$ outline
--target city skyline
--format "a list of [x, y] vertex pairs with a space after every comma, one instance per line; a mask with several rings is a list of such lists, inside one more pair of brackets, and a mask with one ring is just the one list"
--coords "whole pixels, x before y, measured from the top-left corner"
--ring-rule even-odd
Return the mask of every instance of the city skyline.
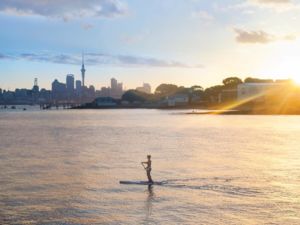
[[126, 80], [126, 89], [134, 88], [145, 82], [150, 83], [153, 88], [162, 83], [170, 82], [178, 85], [189, 86], [196, 84], [207, 87], [220, 82], [224, 77], [235, 76], [243, 78], [251, 76], [255, 77], [279, 79], [291, 78], [300, 82], [299, 75], [300, 67], [297, 60], [300, 56], [298, 24], [300, 1], [256, 0], [229, 0], [225, 2], [217, 1], [181, 0], [151, 1], [146, 4], [136, 0], [100, 0], [76, 1], [76, 4], [69, 0], [58, 2], [26, 0], [28, 1], [1, 1], [0, 6], [0, 23], [2, 30], [0, 48], [0, 88], [13, 90], [18, 87], [32, 88], [32, 79], [38, 78], [41, 86], [50, 89], [49, 85], [54, 79], [63, 80], [66, 74], [74, 74], [77, 78], [81, 76], [80, 66], [82, 59], [82, 50], [85, 54], [86, 65], [88, 68], [86, 82], [98, 88], [108, 85], [108, 80], [112, 77], [117, 77], [121, 80]]

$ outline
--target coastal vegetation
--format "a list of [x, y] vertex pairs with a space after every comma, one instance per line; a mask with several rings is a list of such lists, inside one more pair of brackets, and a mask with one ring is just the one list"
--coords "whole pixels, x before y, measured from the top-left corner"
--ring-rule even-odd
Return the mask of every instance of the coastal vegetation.
[[[131, 89], [125, 92], [122, 97], [123, 101], [133, 102], [137, 102], [158, 101], [176, 94], [181, 94], [189, 96], [189, 100], [193, 97], [197, 97], [202, 100], [197, 102], [206, 105], [213, 105], [221, 102], [219, 100], [220, 96], [224, 91], [228, 90], [232, 90], [232, 92], [236, 92], [238, 85], [244, 83], [271, 83], [275, 81], [268, 79], [263, 79], [247, 77], [244, 81], [237, 77], [228, 77], [223, 80], [221, 84], [216, 85], [209, 87], [205, 89], [200, 85], [194, 85], [190, 87], [178, 86], [174, 84], [166, 84], [164, 83], [159, 85], [155, 90], [153, 94], [149, 94], [135, 90], [136, 89]], [[230, 98], [225, 101], [235, 101], [237, 96], [233, 94]], [[278, 80], [274, 82], [279, 82]], [[191, 100], [188, 102], [191, 103]]]
[[215, 85], [210, 87], [204, 88], [200, 85], [194, 85], [190, 87], [179, 86], [169, 83], [160, 84], [153, 93], [147, 93], [133, 89], [128, 90], [122, 95], [121, 99], [105, 98], [97, 98], [93, 102], [80, 107], [83, 108], [150, 108], [173, 109], [187, 108], [194, 109], [206, 109], [220, 111], [217, 113], [236, 114], [300, 114], [300, 87], [296, 85], [290, 80], [281, 80], [263, 79], [248, 77], [243, 80], [235, 75], [224, 79], [221, 84]]

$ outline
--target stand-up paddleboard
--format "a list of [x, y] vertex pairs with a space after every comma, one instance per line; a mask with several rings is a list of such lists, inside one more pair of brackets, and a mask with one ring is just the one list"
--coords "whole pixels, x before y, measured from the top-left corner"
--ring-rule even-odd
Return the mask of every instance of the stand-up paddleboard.
[[135, 185], [162, 185], [165, 183], [161, 182], [151, 182], [153, 183], [146, 181], [120, 181], [120, 184]]

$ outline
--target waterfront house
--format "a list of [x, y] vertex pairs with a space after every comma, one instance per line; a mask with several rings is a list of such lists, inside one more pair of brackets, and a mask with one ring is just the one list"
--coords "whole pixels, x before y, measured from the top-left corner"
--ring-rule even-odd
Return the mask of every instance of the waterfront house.
[[270, 82], [268, 83], [247, 83], [239, 84], [237, 88], [237, 99], [240, 101], [248, 99], [253, 99], [252, 101], [258, 102], [262, 102], [266, 101], [266, 97], [270, 95], [279, 94], [280, 94], [281, 91], [287, 87], [289, 87], [290, 83], [284, 82]]
[[186, 94], [174, 94], [174, 95], [167, 97], [166, 100], [167, 106], [171, 107], [178, 106], [183, 106], [188, 105], [189, 101], [189, 96]]

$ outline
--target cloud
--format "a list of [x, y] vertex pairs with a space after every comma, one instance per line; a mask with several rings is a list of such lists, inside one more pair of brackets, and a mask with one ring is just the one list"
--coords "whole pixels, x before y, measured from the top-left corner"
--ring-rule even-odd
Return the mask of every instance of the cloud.
[[209, 22], [214, 20], [213, 14], [212, 16], [210, 13], [209, 13], [205, 11], [199, 10], [201, 11], [195, 11], [192, 13], [192, 17], [194, 18], [198, 18], [204, 21], [209, 21]]
[[252, 0], [250, 1], [255, 2], [263, 4], [282, 4], [291, 3], [291, 0]]
[[266, 32], [262, 30], [256, 31], [247, 31], [242, 29], [234, 28], [234, 30], [236, 34], [236, 41], [240, 43], [256, 44], [257, 43], [261, 44], [265, 44], [276, 41], [291, 41], [296, 39], [297, 37], [294, 35], [286, 35], [282, 37], [273, 35]]
[[0, 60], [10, 59], [14, 59], [14, 57], [12, 57], [12, 56], [0, 53]]
[[94, 25], [90, 24], [83, 24], [81, 25], [82, 29], [86, 30], [90, 30], [90, 29], [94, 28]]
[[[246, 3], [248, 3], [249, 6], [254, 6], [260, 8], [266, 8], [274, 10], [278, 12], [282, 12], [299, 9], [299, 5], [295, 3], [290, 0], [248, 0]], [[246, 5], [247, 8], [247, 4]]]
[[299, 11], [300, 9], [300, 4], [295, 2], [291, 0], [244, 0], [240, 2], [235, 4], [225, 4], [227, 5], [221, 4], [214, 4], [214, 8], [215, 10], [225, 12], [233, 10], [248, 14], [249, 12], [253, 13], [254, 11], [252, 10], [258, 10], [256, 9], [265, 10], [271, 10], [274, 12], [280, 13], [292, 11]]
[[283, 39], [281, 40], [292, 41], [297, 39], [297, 36], [295, 35], [285, 35], [285, 36], [281, 38]]
[[[99, 53], [85, 53], [85, 63], [89, 65], [108, 65], [122, 67], [152, 67], [187, 68], [203, 68], [203, 65], [189, 65], [180, 61], [168, 60], [156, 59], [158, 58], [145, 57], [126, 55], [115, 55]], [[3, 54], [0, 53], [0, 60], [8, 59], [15, 60], [25, 60], [35, 62], [44, 62], [62, 64], [81, 65], [81, 55], [59, 54], [55, 54], [43, 53], [39, 54], [31, 53], [23, 53], [15, 55]]]
[[102, 17], [111, 18], [121, 16], [127, 14], [127, 7], [125, 3], [120, 0], [0, 0], [0, 12], [2, 13], [11, 14], [19, 16], [39, 16], [53, 18], [59, 18], [65, 20], [76, 18], [87, 17]]
[[8, 57], [5, 55], [0, 53], [0, 59], [6, 59]]
[[234, 31], [235, 31], [237, 35], [236, 37], [236, 41], [240, 43], [264, 43], [262, 44], [268, 43], [274, 41], [274, 37], [271, 35], [263, 31], [246, 31], [241, 29], [235, 28]]

